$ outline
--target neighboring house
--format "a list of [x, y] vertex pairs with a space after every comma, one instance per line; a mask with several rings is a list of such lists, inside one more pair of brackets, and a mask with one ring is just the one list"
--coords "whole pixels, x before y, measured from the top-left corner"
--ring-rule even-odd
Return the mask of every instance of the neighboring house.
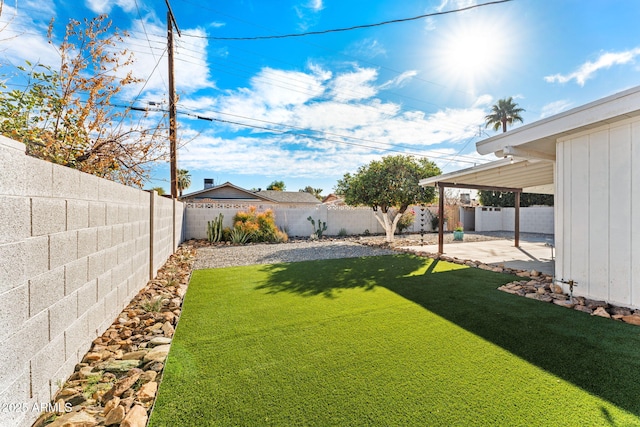
[[316, 197], [309, 193], [303, 192], [292, 192], [269, 190], [252, 191], [237, 186], [228, 182], [217, 186], [214, 186], [211, 180], [205, 179], [205, 189], [182, 195], [181, 201], [200, 203], [227, 203], [258, 204], [262, 203], [292, 206], [307, 206], [316, 205], [320, 203]]
[[331, 193], [322, 200], [322, 203], [327, 205], [338, 206], [346, 206], [346, 204], [341, 196], [339, 196], [333, 193]]
[[480, 154], [494, 153], [503, 159], [473, 168], [421, 180], [420, 185], [443, 184], [514, 188], [531, 192], [543, 192], [555, 194], [555, 243], [556, 248], [555, 279], [559, 282], [576, 281], [575, 294], [640, 309], [640, 191], [640, 86], [478, 142], [476, 148]]

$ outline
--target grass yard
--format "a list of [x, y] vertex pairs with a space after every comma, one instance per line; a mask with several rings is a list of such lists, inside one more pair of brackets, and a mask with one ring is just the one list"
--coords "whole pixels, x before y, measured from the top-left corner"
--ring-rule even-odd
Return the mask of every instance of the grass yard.
[[406, 255], [332, 260], [194, 271], [183, 310], [149, 426], [355, 426], [368, 425], [391, 426], [640, 426], [640, 328], [500, 292], [496, 288], [514, 277]]

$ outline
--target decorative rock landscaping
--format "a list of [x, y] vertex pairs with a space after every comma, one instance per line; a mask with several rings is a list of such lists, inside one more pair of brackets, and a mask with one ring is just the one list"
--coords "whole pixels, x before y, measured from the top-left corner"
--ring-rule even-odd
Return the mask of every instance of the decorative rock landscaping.
[[52, 407], [64, 412], [42, 414], [33, 427], [82, 427], [105, 426], [143, 427], [147, 424], [148, 416], [154, 401], [174, 331], [181, 313], [181, 308], [195, 258], [195, 249], [189, 245], [183, 245], [170, 258], [158, 273], [138, 294], [103, 335], [94, 340], [90, 350], [76, 366], [74, 374], [64, 383], [56, 395]]
[[[633, 309], [609, 304], [604, 301], [593, 300], [580, 296], [572, 297], [568, 294], [564, 293], [561, 286], [553, 283], [553, 277], [533, 270], [529, 271], [516, 270], [499, 266], [486, 264], [479, 261], [467, 260], [419, 251], [401, 250], [404, 252], [463, 265], [474, 268], [478, 268], [495, 272], [515, 275], [523, 279], [514, 281], [497, 288], [500, 290], [509, 293], [544, 302], [552, 303], [563, 307], [580, 311], [596, 316], [609, 318], [631, 324], [640, 326], [640, 309]], [[386, 246], [383, 244], [370, 242], [371, 245]]]

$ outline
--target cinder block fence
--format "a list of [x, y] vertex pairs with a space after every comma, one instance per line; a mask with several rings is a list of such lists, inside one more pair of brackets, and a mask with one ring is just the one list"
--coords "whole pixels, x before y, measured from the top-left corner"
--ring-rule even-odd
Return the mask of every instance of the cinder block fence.
[[71, 169], [25, 156], [25, 145], [0, 136], [0, 303], [0, 409], [0, 426], [29, 426], [37, 418], [39, 405], [50, 401], [60, 382], [68, 377], [89, 348], [92, 340], [106, 329], [132, 298], [158, 270], [182, 240], [183, 204], [145, 191], [135, 189]]

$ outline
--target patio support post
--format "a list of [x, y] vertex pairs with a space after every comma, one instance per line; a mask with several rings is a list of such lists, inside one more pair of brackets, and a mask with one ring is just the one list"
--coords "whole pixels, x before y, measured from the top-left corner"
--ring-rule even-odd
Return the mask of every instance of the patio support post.
[[516, 192], [514, 193], [515, 203], [515, 222], [514, 226], [515, 236], [515, 247], [519, 247], [520, 222], [520, 197], [521, 193], [520, 192]]
[[438, 245], [438, 253], [439, 255], [444, 253], [443, 249], [444, 229], [444, 199], [445, 197], [444, 193], [445, 185], [438, 185], [439, 191], [439, 222]]

